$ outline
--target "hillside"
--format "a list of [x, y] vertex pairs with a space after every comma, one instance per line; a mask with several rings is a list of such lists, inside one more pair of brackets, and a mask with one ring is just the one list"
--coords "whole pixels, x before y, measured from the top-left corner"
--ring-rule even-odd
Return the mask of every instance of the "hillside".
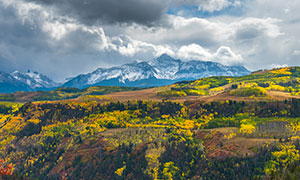
[[92, 97], [95, 95], [103, 95], [108, 94], [113, 92], [132, 91], [139, 90], [142, 88], [128, 87], [127, 87], [105, 86], [94, 86], [96, 87], [91, 87], [83, 89], [61, 87], [51, 91], [47, 91], [25, 92], [19, 92], [8, 94], [0, 94], [0, 101], [7, 101], [20, 102], [41, 101], [50, 101], [61, 100], [72, 99], [77, 98], [83, 96], [88, 97]]
[[233, 96], [240, 97], [263, 97], [268, 95], [268, 92], [273, 91], [285, 92], [290, 93], [291, 96], [296, 96], [300, 94], [300, 88], [299, 84], [300, 80], [300, 67], [292, 67], [288, 68], [274, 69], [269, 71], [258, 73], [254, 73], [246, 76], [236, 77], [226, 77], [222, 76], [216, 77], [204, 78], [194, 81], [188, 81], [176, 83], [174, 85], [170, 86], [170, 90], [163, 91], [157, 94], [164, 97], [197, 96], [210, 96], [222, 93], [227, 93]]
[[[99, 103], [96, 96], [92, 99], [84, 99], [50, 102], [41, 102], [21, 104], [9, 103], [1, 103], [0, 108], [1, 117], [0, 122], [0, 155], [5, 160], [3, 164], [12, 167], [5, 176], [14, 179], [58, 179], [64, 177], [71, 179], [168, 179], [198, 179], [202, 177], [206, 179], [245, 179], [251, 177], [260, 179], [273, 176], [287, 176], [286, 172], [298, 178], [297, 172], [289, 167], [294, 166], [298, 167], [300, 158], [297, 154], [300, 149], [297, 139], [300, 116], [299, 112], [300, 100], [259, 102], [239, 102], [233, 101], [204, 103], [200, 101], [188, 101], [181, 103], [166, 101], [161, 102], [145, 101], [138, 101]], [[288, 160], [288, 164], [280, 164], [286, 161], [288, 157], [294, 160]], [[97, 96], [100, 102], [104, 98]], [[286, 151], [291, 154], [285, 156]]]
[[[94, 179], [229, 179], [299, 179], [300, 167], [299, 145], [300, 123], [300, 100], [293, 97], [298, 97], [299, 73], [299, 68], [294, 67], [272, 70], [241, 77], [213, 77], [179, 83], [169, 86], [147, 89], [118, 88], [114, 87], [93, 87], [82, 90], [74, 88], [63, 88], [48, 92], [43, 96], [34, 96], [40, 101], [23, 103], [7, 102], [0, 102], [0, 168], [7, 168], [0, 174], [0, 178], [17, 179]], [[49, 101], [43, 101], [40, 97], [53, 98], [54, 93], [58, 94], [61, 100]], [[161, 96], [171, 91], [187, 94], [185, 96]], [[189, 94], [192, 90], [201, 93]], [[109, 92], [113, 93], [102, 95]]]

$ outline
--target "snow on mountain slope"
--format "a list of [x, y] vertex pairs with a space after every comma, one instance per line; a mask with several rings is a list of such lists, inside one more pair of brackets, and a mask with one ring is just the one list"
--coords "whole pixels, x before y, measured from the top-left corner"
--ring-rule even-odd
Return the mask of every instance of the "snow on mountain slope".
[[100, 68], [93, 72], [89, 74], [86, 75], [89, 76], [87, 84], [94, 84], [101, 81], [111, 79], [118, 78], [121, 83], [125, 83], [125, 81], [134, 81], [142, 79], [147, 79], [152, 76], [153, 77], [155, 73], [155, 71], [148, 63], [144, 62], [138, 62], [140, 63], [136, 63], [126, 64], [120, 67], [115, 67], [107, 69], [101, 68]]
[[176, 79], [197, 79], [205, 77], [218, 76], [239, 76], [246, 75], [250, 73], [246, 68], [238, 66], [225, 66], [219, 63], [214, 62], [196, 61], [189, 61], [183, 63], [179, 70], [176, 74]]
[[41, 89], [45, 89], [50, 88], [57, 87], [59, 84], [55, 82], [46, 76], [37, 72], [33, 72], [29, 71], [26, 73], [21, 72], [17, 71], [14, 71], [14, 72], [10, 74], [16, 79], [26, 84], [34, 90]]
[[[240, 76], [250, 74], [248, 70], [242, 66], [226, 66], [219, 63], [214, 62], [198, 61], [190, 61], [184, 62], [178, 59], [174, 59], [166, 54], [164, 54], [159, 57], [151, 61], [145, 62], [136, 62], [128, 64], [123, 65], [118, 67], [106, 68], [100, 68], [91, 73], [86, 74], [77, 76], [78, 77], [73, 78], [63, 85], [67, 87], [76, 87], [80, 88], [94, 85], [103, 83], [101, 82], [106, 82], [105, 84], [113, 83], [115, 85], [137, 85], [132, 82], [143, 81], [148, 80], [149, 84], [151, 78], [151, 85], [152, 86], [155, 85], [155, 81], [157, 81], [157, 85], [165, 85], [169, 84], [174, 83], [174, 81], [199, 79], [200, 78], [214, 76]], [[143, 83], [143, 87], [150, 86], [145, 83]]]
[[174, 59], [167, 55], [168, 54], [164, 54], [159, 57], [149, 62], [149, 63], [156, 71], [157, 72], [155, 76], [158, 79], [172, 79], [170, 80], [176, 79], [176, 74], [179, 70], [179, 69], [182, 64], [182, 63], [180, 60]]
[[145, 79], [154, 78], [156, 73], [155, 69], [146, 62], [136, 62], [134, 63], [126, 64], [119, 67], [105, 68], [99, 68], [91, 73], [90, 73], [84, 75], [80, 75], [70, 80], [62, 86], [69, 87], [75, 87], [80, 88], [93, 85], [98, 84], [103, 81], [112, 80], [116, 80], [122, 85], [126, 84], [126, 82], [132, 82]]
[[2, 72], [0, 72], [0, 93], [9, 93], [17, 91], [30, 91], [31, 89], [28, 85], [16, 79], [12, 76], [9, 74]]

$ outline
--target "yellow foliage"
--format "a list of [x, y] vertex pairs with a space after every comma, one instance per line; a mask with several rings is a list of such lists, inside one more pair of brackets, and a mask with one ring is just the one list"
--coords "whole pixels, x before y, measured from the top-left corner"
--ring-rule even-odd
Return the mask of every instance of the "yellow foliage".
[[117, 175], [122, 176], [123, 172], [126, 168], [126, 165], [116, 170], [115, 172]]
[[285, 68], [277, 69], [270, 71], [272, 73], [277, 74], [292, 75], [291, 71], [290, 73], [290, 68], [288, 67]]
[[291, 123], [287, 125], [287, 128], [295, 135], [299, 134], [300, 132], [300, 123]]
[[210, 88], [210, 85], [201, 85], [199, 86], [199, 85], [194, 87], [197, 89], [202, 90], [206, 90]]
[[241, 126], [239, 130], [240, 133], [243, 134], [248, 135], [246, 134], [251, 134], [256, 131], [254, 130], [256, 129], [255, 126], [254, 126], [250, 124], [241, 124]]
[[173, 176], [179, 171], [179, 169], [176, 165], [175, 167], [175, 163], [171, 161], [172, 162], [168, 162], [164, 164], [163, 174], [164, 178], [165, 179], [169, 180], [173, 180]]
[[162, 115], [161, 117], [164, 119], [169, 119], [170, 117], [170, 115]]
[[243, 87], [249, 87], [247, 88], [252, 87], [258, 87], [258, 84], [256, 83], [246, 83], [248, 84], [243, 84], [242, 88]]
[[159, 167], [160, 163], [158, 159], [165, 150], [165, 148], [163, 147], [160, 147], [156, 148], [147, 150], [146, 156], [145, 157], [148, 163], [148, 167], [146, 171], [154, 180], [156, 180], [158, 179]]
[[286, 88], [279, 85], [273, 84], [275, 83], [270, 83], [270, 86], [265, 89], [267, 90], [282, 91], [286, 91]]
[[276, 172], [283, 168], [284, 169], [285, 169], [291, 164], [295, 162], [300, 160], [300, 157], [299, 150], [296, 149], [295, 145], [289, 144], [280, 144], [279, 146], [280, 150], [278, 151], [272, 152], [273, 160], [269, 161], [266, 166], [265, 170], [266, 174], [271, 174]]
[[237, 136], [237, 134], [235, 133], [231, 133], [228, 135], [224, 135], [224, 138], [228, 140], [233, 138]]
[[210, 89], [210, 93], [222, 92], [226, 90], [225, 89], [224, 87], [218, 87]]

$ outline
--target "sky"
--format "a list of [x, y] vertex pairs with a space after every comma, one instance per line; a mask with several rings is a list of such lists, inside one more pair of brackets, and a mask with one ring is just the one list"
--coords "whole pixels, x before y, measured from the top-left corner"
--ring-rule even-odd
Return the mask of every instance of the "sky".
[[213, 61], [228, 65], [242, 65], [251, 70], [266, 69], [285, 66], [300, 66], [300, 0], [295, 0], [0, 0], [0, 71], [9, 72], [16, 70], [25, 71], [29, 69], [40, 72], [61, 83], [67, 78], [92, 71], [98, 68], [117, 66], [139, 60], [148, 61], [164, 53], [184, 61], [192, 60]]

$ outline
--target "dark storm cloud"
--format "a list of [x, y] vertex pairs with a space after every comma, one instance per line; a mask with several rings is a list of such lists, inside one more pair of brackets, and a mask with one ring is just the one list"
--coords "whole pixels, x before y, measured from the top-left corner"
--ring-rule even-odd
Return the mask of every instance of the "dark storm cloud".
[[34, 2], [54, 8], [59, 14], [67, 16], [74, 18], [78, 20], [82, 23], [90, 25], [97, 23], [107, 23], [112, 24], [117, 23], [124, 24], [136, 23], [145, 25], [149, 26], [159, 24], [163, 18], [168, 7], [168, 0], [24, 0]]

